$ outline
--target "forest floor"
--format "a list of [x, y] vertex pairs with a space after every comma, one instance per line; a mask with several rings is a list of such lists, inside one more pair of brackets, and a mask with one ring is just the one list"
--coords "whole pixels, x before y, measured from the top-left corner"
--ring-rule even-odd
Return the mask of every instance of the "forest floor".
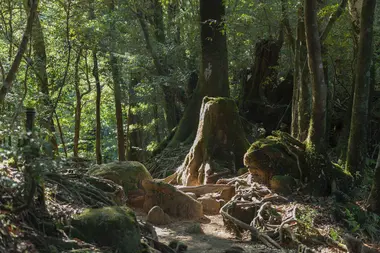
[[[192, 221], [184, 221], [178, 220], [168, 225], [156, 226], [155, 227], [160, 242], [168, 244], [172, 241], [179, 240], [188, 246], [187, 253], [220, 253], [233, 246], [237, 246], [243, 249], [248, 253], [254, 252], [257, 253], [281, 252], [280, 250], [270, 249], [263, 245], [258, 243], [254, 243], [248, 240], [240, 240], [225, 228], [223, 222], [223, 217], [219, 213], [218, 215], [206, 216], [209, 220], [207, 222], [199, 223]], [[137, 212], [138, 218], [145, 221], [146, 214], [142, 212]], [[199, 225], [201, 229], [197, 229]]]
[[[290, 224], [295, 234], [305, 236], [301, 240], [315, 252], [325, 253], [329, 252], [334, 253], [347, 252], [320, 240], [324, 238], [330, 238], [339, 243], [343, 242], [342, 236], [348, 233], [356, 236], [367, 242], [380, 242], [380, 221], [363, 210], [360, 203], [355, 202], [351, 199], [337, 200], [337, 196], [318, 198], [295, 193], [288, 198], [288, 203], [278, 204], [273, 203], [273, 209], [282, 214], [284, 219], [294, 210], [297, 217], [297, 222]], [[155, 226], [159, 241], [167, 245], [174, 240], [180, 241], [187, 245], [189, 253], [221, 253], [233, 246], [241, 247], [246, 252], [276, 253], [282, 251], [267, 247], [258, 241], [252, 241], [249, 232], [244, 232], [240, 238], [226, 228], [222, 215], [207, 215], [199, 221], [172, 219], [169, 225]], [[0, 253], [7, 252], [38, 252], [29, 238], [39, 236], [25, 221], [7, 211], [0, 211]], [[56, 190], [54, 185], [46, 184], [48, 213], [54, 221], [58, 223], [62, 220], [68, 220], [73, 214], [81, 212], [85, 207], [59, 201], [54, 198]], [[0, 181], [4, 181], [0, 185], [0, 205], [7, 203], [22, 184], [22, 175], [20, 171], [1, 165], [0, 170]], [[139, 209], [134, 209], [139, 220], [145, 221], [147, 214]], [[295, 245], [280, 244], [289, 252], [298, 252]], [[95, 246], [91, 252], [105, 252]], [[380, 244], [370, 246], [380, 251]]]

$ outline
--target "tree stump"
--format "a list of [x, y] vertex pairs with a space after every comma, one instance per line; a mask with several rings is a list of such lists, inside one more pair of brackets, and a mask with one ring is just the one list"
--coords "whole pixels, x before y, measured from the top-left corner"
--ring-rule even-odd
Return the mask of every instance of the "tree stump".
[[[289, 190], [288, 188], [299, 188], [301, 185], [306, 194], [320, 195], [327, 195], [336, 190], [347, 192], [351, 186], [352, 180], [352, 176], [337, 165], [332, 163], [326, 155], [317, 152], [286, 133], [278, 131], [274, 131], [270, 137], [260, 139], [253, 143], [247, 152], [244, 157], [244, 164], [248, 168], [255, 181], [271, 186], [272, 190], [279, 191], [283, 194]], [[299, 185], [295, 185], [298, 181]]]
[[177, 170], [175, 179], [171, 182], [188, 186], [212, 183], [218, 179], [218, 173], [225, 175], [227, 171], [233, 174], [243, 165], [243, 158], [244, 154], [248, 148], [249, 144], [245, 136], [238, 113], [237, 107], [232, 99], [224, 98], [217, 98], [205, 97], [202, 103], [197, 134], [193, 145], [181, 166]]

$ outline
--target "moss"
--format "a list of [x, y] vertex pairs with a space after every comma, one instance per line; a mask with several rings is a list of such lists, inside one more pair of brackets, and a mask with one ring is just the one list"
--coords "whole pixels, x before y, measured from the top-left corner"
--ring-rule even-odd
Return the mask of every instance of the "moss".
[[122, 253], [137, 253], [141, 252], [141, 239], [140, 232], [136, 218], [136, 217], [133, 211], [127, 207], [118, 207], [107, 207], [96, 209], [87, 209], [81, 214], [74, 217], [71, 223], [74, 228], [71, 233], [73, 237], [77, 238], [90, 243], [95, 243], [100, 246], [105, 246], [110, 247], [115, 251]]
[[127, 196], [130, 191], [136, 190], [140, 188], [140, 182], [145, 179], [153, 179], [149, 172], [144, 165], [136, 161], [126, 161], [124, 162], [114, 162], [106, 164], [99, 165], [95, 165], [94, 167], [90, 169], [89, 174], [93, 176], [101, 177], [112, 181], [122, 186], [123, 186], [126, 196]]

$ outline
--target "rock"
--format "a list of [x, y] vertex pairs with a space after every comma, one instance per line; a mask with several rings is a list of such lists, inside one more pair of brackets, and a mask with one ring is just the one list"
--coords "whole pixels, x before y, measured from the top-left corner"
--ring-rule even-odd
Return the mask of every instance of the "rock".
[[147, 218], [147, 222], [149, 222], [154, 225], [164, 225], [170, 223], [170, 217], [158, 206], [154, 206], [149, 212]]
[[112, 181], [122, 186], [130, 204], [134, 206], [139, 205], [141, 206], [144, 201], [134, 201], [145, 194], [142, 190], [141, 181], [147, 179], [153, 179], [149, 172], [144, 165], [136, 161], [124, 161], [122, 162], [114, 162], [100, 165], [96, 165], [91, 168], [88, 173], [93, 176], [104, 178]]
[[210, 215], [214, 215], [219, 214], [220, 207], [221, 207], [219, 202], [215, 199], [210, 196], [203, 196], [197, 199], [201, 204], [202, 204], [204, 213]]
[[78, 238], [89, 243], [94, 243], [100, 246], [104, 246], [112, 248], [113, 251], [121, 253], [138, 253], [142, 252], [141, 239], [139, 227], [134, 212], [127, 207], [122, 207], [114, 206], [112, 207], [106, 207], [94, 209], [87, 209], [79, 215], [74, 216], [71, 222], [72, 227], [71, 236], [74, 238]]
[[176, 217], [190, 219], [200, 219], [203, 215], [203, 209], [202, 204], [188, 195], [178, 190], [172, 185], [156, 180], [143, 180], [142, 185], [146, 193], [145, 198], [144, 206], [143, 207], [144, 211], [148, 212], [153, 206], [157, 206], [161, 207], [163, 211], [171, 216]]

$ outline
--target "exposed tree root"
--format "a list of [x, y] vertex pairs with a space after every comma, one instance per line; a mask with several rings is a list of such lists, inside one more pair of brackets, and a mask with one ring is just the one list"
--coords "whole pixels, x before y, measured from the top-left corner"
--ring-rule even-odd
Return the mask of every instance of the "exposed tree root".
[[[308, 226], [297, 218], [297, 212], [300, 211], [297, 203], [290, 209], [288, 208], [289, 200], [279, 195], [273, 193], [266, 187], [257, 183], [253, 183], [248, 187], [246, 182], [239, 185], [239, 180], [229, 180], [234, 183], [238, 190], [238, 194], [221, 208], [220, 212], [224, 219], [227, 226], [233, 224], [232, 228], [236, 227], [241, 229], [250, 231], [252, 237], [260, 241], [267, 246], [283, 250], [282, 245], [293, 245], [298, 248], [298, 252], [316, 252], [306, 245], [323, 245], [335, 248], [343, 252], [347, 252], [347, 247], [327, 236], [322, 235], [317, 228]], [[241, 219], [246, 219], [243, 214], [235, 209], [248, 210], [246, 209], [255, 210], [255, 214], [250, 223], [242, 221]], [[236, 232], [241, 233], [238, 229]]]
[[234, 187], [230, 185], [214, 184], [205, 184], [207, 185], [193, 186], [181, 186], [177, 187], [177, 189], [183, 192], [191, 192], [198, 196], [205, 195], [203, 194], [218, 192], [224, 190], [233, 190]]

